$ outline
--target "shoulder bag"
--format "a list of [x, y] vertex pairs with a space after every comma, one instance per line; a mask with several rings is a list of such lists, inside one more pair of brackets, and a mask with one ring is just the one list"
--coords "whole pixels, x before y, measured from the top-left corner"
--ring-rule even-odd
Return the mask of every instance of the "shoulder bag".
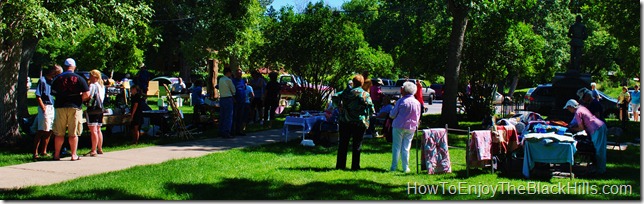
[[104, 109], [102, 100], [100, 99], [99, 92], [96, 88], [95, 91], [93, 95], [91, 97], [86, 111], [88, 115], [99, 115], [104, 113]]

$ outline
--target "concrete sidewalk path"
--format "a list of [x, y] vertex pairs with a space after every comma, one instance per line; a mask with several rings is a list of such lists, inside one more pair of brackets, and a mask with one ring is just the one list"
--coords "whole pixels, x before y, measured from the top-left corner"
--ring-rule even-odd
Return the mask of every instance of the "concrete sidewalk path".
[[261, 132], [247, 133], [247, 136], [239, 136], [229, 139], [219, 138], [215, 138], [164, 145], [109, 152], [103, 154], [96, 157], [85, 157], [81, 156], [81, 160], [75, 161], [70, 161], [71, 157], [65, 157], [58, 161], [40, 161], [11, 166], [0, 167], [0, 190], [13, 189], [17, 189], [32, 186], [49, 185], [86, 176], [108, 172], [121, 170], [140, 165], [156, 164], [175, 159], [191, 158], [203, 156], [212, 153], [231, 149], [277, 142], [283, 142], [282, 129], [275, 129]]

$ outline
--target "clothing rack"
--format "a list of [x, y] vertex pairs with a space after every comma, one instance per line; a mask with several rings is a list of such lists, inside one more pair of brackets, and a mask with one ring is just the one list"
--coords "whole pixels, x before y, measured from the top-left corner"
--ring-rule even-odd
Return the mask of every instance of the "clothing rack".
[[466, 176], [469, 176], [469, 162], [468, 164], [469, 158], [469, 148], [471, 137], [472, 132], [470, 127], [469, 126], [467, 130], [461, 129], [449, 128], [447, 123], [446, 125], [445, 123], [445, 130], [446, 128], [448, 135], [450, 131], [453, 132], [466, 133], [467, 135], [465, 151], [466, 150], [465, 156], [466, 172]]
[[[445, 137], [448, 137], [450, 131], [454, 132], [467, 133], [466, 152], [466, 171], [468, 176], [469, 174], [469, 167], [467, 161], [468, 158], [469, 144], [471, 133], [470, 127], [469, 126], [467, 130], [461, 129], [448, 128], [448, 124], [445, 124], [445, 127], [446, 133]], [[419, 154], [418, 152], [424, 147], [421, 147], [422, 137], [420, 141], [419, 139], [417, 142], [416, 156], [417, 174], [418, 174], [421, 168], [422, 164], [423, 163], [419, 162], [420, 159]], [[421, 131], [424, 130], [424, 129], [419, 130], [417, 127], [416, 132], [417, 135], [419, 132], [420, 131], [421, 135], [425, 134]], [[425, 129], [427, 129], [431, 129], [429, 127]]]

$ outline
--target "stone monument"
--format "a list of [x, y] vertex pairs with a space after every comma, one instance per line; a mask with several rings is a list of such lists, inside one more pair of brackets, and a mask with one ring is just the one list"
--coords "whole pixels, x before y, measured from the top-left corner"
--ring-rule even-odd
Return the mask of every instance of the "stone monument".
[[577, 15], [576, 19], [574, 24], [569, 27], [568, 37], [571, 38], [570, 44], [571, 48], [571, 52], [570, 53], [571, 57], [570, 62], [570, 68], [574, 70], [580, 70], [580, 66], [584, 44], [584, 40], [586, 40], [588, 36], [585, 25], [581, 23], [582, 19], [581, 15]]

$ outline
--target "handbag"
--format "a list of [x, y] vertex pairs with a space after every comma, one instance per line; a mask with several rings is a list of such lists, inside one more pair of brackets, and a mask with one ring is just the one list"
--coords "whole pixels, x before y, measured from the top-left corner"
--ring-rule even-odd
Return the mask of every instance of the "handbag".
[[88, 106], [86, 111], [88, 115], [100, 115], [104, 113], [105, 111], [104, 109], [102, 100], [100, 99], [99, 92], [100, 91], [96, 90], [90, 99]]

